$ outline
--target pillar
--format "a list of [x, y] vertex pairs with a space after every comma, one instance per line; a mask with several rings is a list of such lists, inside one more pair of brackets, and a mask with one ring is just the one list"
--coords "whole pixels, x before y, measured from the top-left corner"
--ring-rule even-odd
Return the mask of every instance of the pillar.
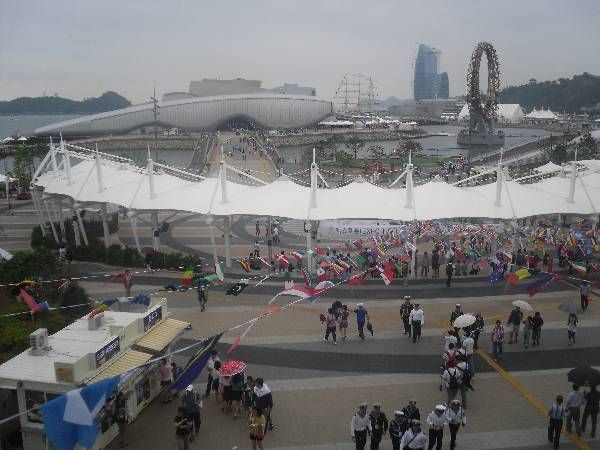
[[101, 214], [103, 231], [104, 243], [106, 249], [110, 246], [110, 232], [108, 223], [107, 218], [107, 208], [106, 203], [103, 203], [101, 207], [100, 214]]
[[58, 235], [51, 215], [50, 212], [46, 199], [42, 199], [43, 204], [47, 214], [50, 225], [55, 242], [58, 243], [59, 241]]
[[61, 235], [62, 241], [66, 243], [66, 230], [64, 222], [64, 217], [62, 205], [62, 200], [58, 197], [55, 204], [56, 205], [57, 213]]
[[136, 243], [136, 248], [140, 253], [142, 252], [137, 232], [137, 213], [135, 212], [130, 212], [129, 215], [131, 225], [132, 229], [132, 233], [134, 237], [135, 245]]
[[225, 264], [227, 268], [231, 268], [230, 241], [230, 236], [231, 220], [230, 216], [224, 216], [224, 233], [225, 255]]
[[153, 241], [153, 248], [156, 252], [160, 250], [160, 238], [158, 220], [158, 213], [159, 212], [155, 211], [151, 213], [151, 222]]
[[71, 203], [71, 209], [70, 207], [71, 213], [72, 223], [76, 247], [81, 245], [81, 241], [79, 229], [78, 224], [78, 214], [74, 206], [74, 202], [73, 199], [70, 199]]
[[571, 167], [570, 182], [569, 189], [568, 202], [570, 203], [574, 203], [575, 188], [577, 175], [577, 165], [576, 161], [572, 161], [571, 163]]

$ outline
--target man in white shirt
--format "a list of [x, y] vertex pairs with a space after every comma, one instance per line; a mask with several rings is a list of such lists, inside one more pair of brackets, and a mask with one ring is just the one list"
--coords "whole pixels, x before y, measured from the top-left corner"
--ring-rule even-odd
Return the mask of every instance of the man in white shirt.
[[353, 415], [351, 422], [351, 434], [353, 442], [355, 442], [356, 450], [364, 450], [367, 440], [367, 434], [370, 435], [372, 430], [371, 421], [367, 413], [367, 403], [362, 403], [359, 407], [358, 411]]
[[467, 363], [473, 376], [475, 372], [474, 357], [474, 340], [472, 336], [470, 331], [467, 331], [463, 339], [462, 343], [462, 347], [465, 351], [467, 359]]
[[416, 340], [421, 338], [421, 330], [424, 323], [424, 312], [417, 302], [414, 307], [409, 316], [409, 323], [412, 328], [412, 333], [413, 343], [416, 343]]
[[432, 450], [434, 445], [436, 445], [436, 450], [442, 450], [443, 431], [444, 427], [447, 423], [447, 419], [445, 415], [446, 408], [444, 405], [438, 404], [435, 408], [427, 417], [427, 422], [429, 426], [429, 441], [428, 450]]
[[445, 369], [442, 375], [442, 380], [445, 386], [447, 392], [448, 404], [455, 398], [460, 388], [460, 384], [462, 381], [461, 376], [461, 372], [455, 367], [450, 367]]
[[445, 413], [451, 436], [450, 445], [450, 449], [453, 450], [456, 446], [456, 437], [458, 432], [461, 425], [464, 426], [466, 425], [466, 415], [464, 410], [461, 406], [460, 400], [453, 400], [450, 404], [450, 406]]
[[406, 448], [413, 450], [425, 450], [427, 443], [427, 438], [421, 430], [421, 425], [419, 420], [413, 420], [411, 427], [404, 434], [401, 440], [400, 448], [404, 450]]
[[573, 390], [567, 395], [565, 407], [566, 407], [568, 411], [566, 428], [568, 432], [572, 432], [573, 422], [574, 422], [577, 435], [581, 437], [580, 422], [580, 409], [584, 401], [584, 396], [579, 390], [579, 386], [575, 384], [573, 386]]
[[214, 377], [213, 374], [215, 362], [218, 361], [220, 362], [220, 358], [219, 358], [216, 350], [212, 350], [211, 355], [207, 362], [206, 367], [208, 374], [208, 378], [204, 397], [207, 398], [209, 397], [212, 387]]

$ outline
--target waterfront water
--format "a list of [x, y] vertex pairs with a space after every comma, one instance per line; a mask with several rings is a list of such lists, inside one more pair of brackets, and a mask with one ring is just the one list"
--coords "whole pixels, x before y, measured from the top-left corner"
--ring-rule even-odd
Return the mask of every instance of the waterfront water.
[[58, 122], [78, 117], [77, 115], [43, 115], [15, 115], [14, 116], [0, 115], [0, 139], [18, 134], [25, 136], [31, 136], [36, 128]]

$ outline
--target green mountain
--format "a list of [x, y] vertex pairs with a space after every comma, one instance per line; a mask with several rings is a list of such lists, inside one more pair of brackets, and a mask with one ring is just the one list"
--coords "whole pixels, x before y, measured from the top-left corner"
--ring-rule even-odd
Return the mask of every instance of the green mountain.
[[7, 101], [0, 101], [0, 114], [90, 114], [114, 110], [132, 105], [127, 99], [112, 91], [107, 91], [99, 97], [94, 97], [78, 101], [60, 97], [22, 97]]
[[565, 112], [575, 113], [580, 112], [581, 108], [593, 106], [600, 102], [600, 77], [585, 72], [580, 75], [574, 75], [572, 79], [562, 78], [552, 81], [537, 82], [534, 78], [527, 84], [519, 86], [510, 86], [503, 89], [499, 95], [499, 103], [517, 103], [528, 110], [544, 107], [560, 113]]

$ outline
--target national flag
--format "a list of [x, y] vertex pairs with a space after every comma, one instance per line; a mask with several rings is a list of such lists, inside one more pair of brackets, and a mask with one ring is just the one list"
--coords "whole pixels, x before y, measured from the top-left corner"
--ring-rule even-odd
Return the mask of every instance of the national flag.
[[261, 262], [261, 263], [267, 267], [272, 268], [272, 266], [270, 262], [264, 257], [260, 257], [258, 258]]
[[198, 350], [195, 354], [188, 362], [179, 376], [168, 389], [180, 391], [184, 389], [195, 381], [204, 368], [210, 356], [212, 350], [221, 337], [223, 333], [219, 333], [201, 342]]
[[316, 247], [315, 250], [315, 251], [318, 255], [323, 256], [326, 254], [326, 250], [325, 249], [320, 247]]
[[355, 240], [351, 243], [359, 250], [363, 248], [363, 241], [360, 239], [356, 240]]
[[336, 264], [342, 268], [344, 270], [346, 270], [350, 268], [350, 265], [342, 259], [341, 258], [336, 261]]
[[335, 277], [339, 279], [340, 275], [342, 272], [341, 268], [335, 264], [330, 265], [330, 269], [334, 274]]
[[457, 247], [453, 249], [455, 250], [454, 251], [457, 261], [464, 261], [465, 257], [465, 255], [461, 249]]
[[294, 286], [293, 288], [282, 291], [277, 295], [287, 295], [296, 296], [313, 301], [317, 300], [320, 294], [334, 286], [334, 284], [330, 281], [324, 281], [317, 284], [313, 289], [300, 286]]
[[355, 257], [351, 258], [356, 264], [359, 267], [363, 267], [364, 265], [367, 261], [362, 255], [356, 255]]
[[141, 304], [146, 306], [150, 306], [151, 300], [149, 296], [145, 294], [140, 293], [133, 297], [129, 302], [131, 304]]
[[41, 405], [40, 410], [43, 418], [45, 435], [58, 450], [72, 450], [78, 444], [83, 448], [93, 448], [100, 428], [95, 418], [105, 405], [107, 400], [116, 390], [121, 380], [121, 376], [117, 375], [69, 392]]
[[229, 287], [226, 291], [226, 295], [231, 295], [236, 296], [242, 292], [248, 285], [248, 280], [246, 279], [241, 279], [240, 281], [234, 284], [229, 286]]
[[38, 302], [24, 289], [20, 289], [20, 296], [23, 301], [29, 308], [33, 313], [38, 313], [42, 311], [48, 311], [49, 309], [48, 301]]
[[552, 274], [553, 273], [542, 274], [537, 277], [525, 287], [528, 292], [530, 297], [532, 297], [537, 293], [544, 289], [548, 284], [554, 280], [558, 279], [558, 275]]
[[290, 271], [286, 271], [284, 274], [284, 288], [287, 289], [291, 289], [294, 285], [294, 281], [292, 278], [292, 274]]
[[124, 281], [125, 275], [124, 273], [121, 273], [113, 275], [107, 277], [105, 281], [105, 282], [112, 283], [123, 283]]
[[247, 273], [249, 273], [251, 269], [248, 260], [244, 259], [238, 261], [243, 270]]
[[182, 278], [181, 285], [185, 287], [190, 287], [192, 284], [192, 280], [194, 271], [194, 267], [192, 266], [188, 266], [185, 270]]
[[488, 262], [487, 258], [479, 258], [477, 264], [481, 267], [485, 268], [490, 266], [489, 262]]
[[276, 256], [279, 265], [285, 267], [286, 269], [289, 265], [289, 260], [285, 255], [281, 254], [280, 254]]
[[393, 277], [389, 277], [388, 274], [384, 268], [380, 266], [376, 266], [376, 268], [385, 284], [387, 287], [391, 282]]
[[381, 245], [376, 245], [374, 249], [378, 256], [381, 257], [386, 254], [386, 249]]
[[570, 263], [573, 269], [578, 272], [579, 275], [585, 276], [587, 273], [586, 267], [585, 266], [578, 263]]
[[488, 279], [489, 283], [493, 285], [499, 282], [503, 277], [504, 273], [504, 269], [502, 265], [498, 264], [490, 275]]
[[292, 253], [291, 251], [291, 256], [293, 256], [296, 260], [299, 264], [304, 256], [304, 253], [299, 251], [293, 251]]
[[305, 285], [309, 288], [311, 288], [312, 283], [311, 281], [311, 277], [307, 267], [305, 266], [303, 266], [301, 270], [304, 279]]
[[241, 342], [246, 336], [251, 329], [257, 322], [258, 321], [253, 321], [244, 331], [241, 335], [237, 337], [231, 345], [226, 352], [227, 354], [231, 354], [236, 348], [240, 346]]
[[520, 280], [531, 277], [531, 272], [526, 268], [522, 268], [517, 270], [513, 273], [518, 277], [519, 281]]
[[322, 267], [319, 267], [317, 270], [317, 282], [327, 281], [327, 275], [325, 271]]
[[351, 277], [347, 280], [346, 284], [351, 285], [360, 285], [364, 283], [365, 281], [366, 276], [366, 272], [363, 273], [359, 274], [358, 274]]

